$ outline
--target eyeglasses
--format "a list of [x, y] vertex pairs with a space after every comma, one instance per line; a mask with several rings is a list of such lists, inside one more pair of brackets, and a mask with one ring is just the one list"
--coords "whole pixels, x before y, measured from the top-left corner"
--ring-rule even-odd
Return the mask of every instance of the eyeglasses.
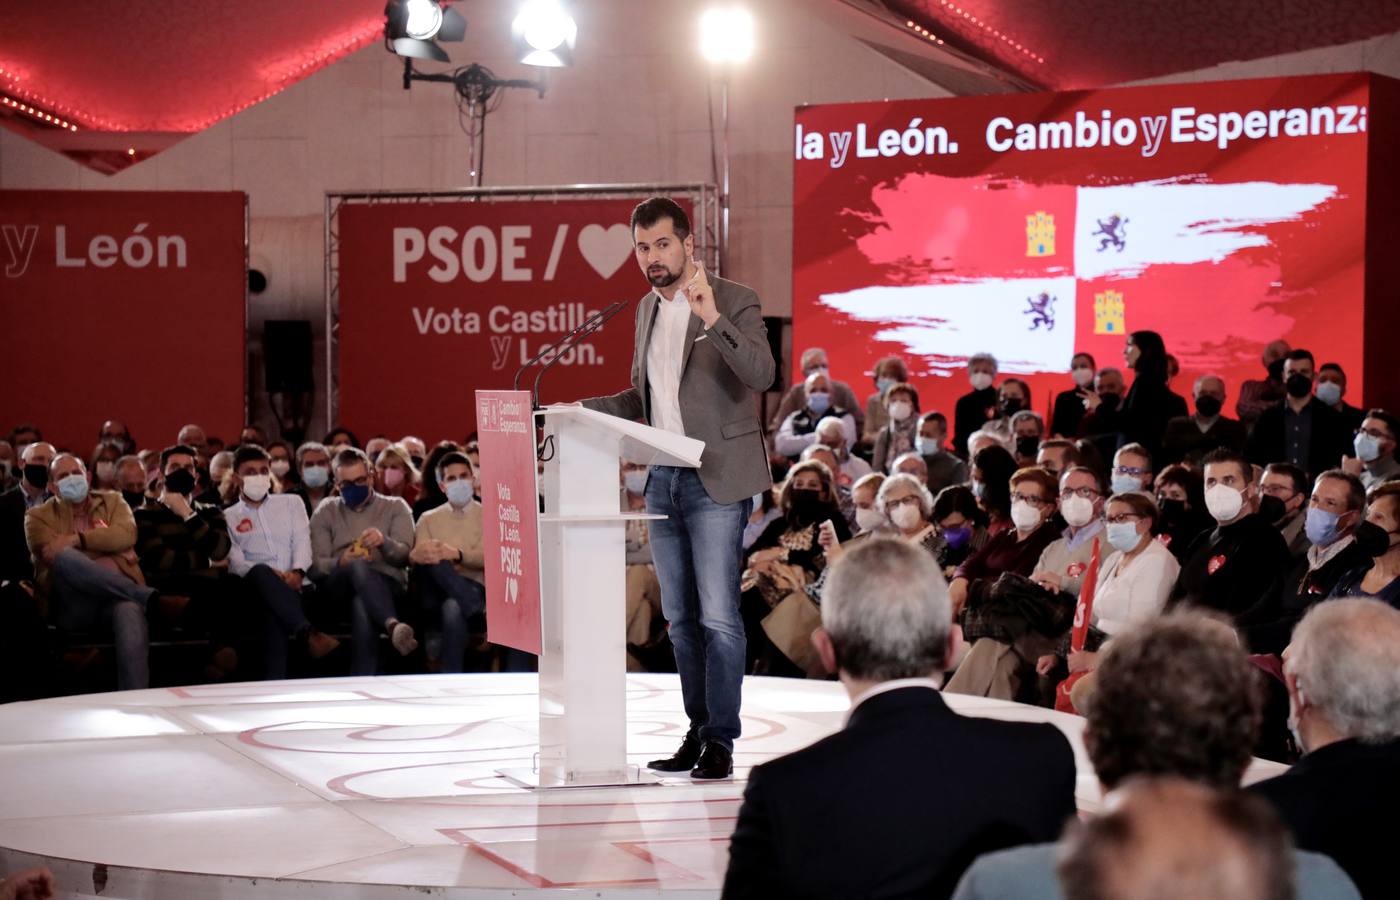
[[908, 496], [886, 500], [886, 508], [892, 510], [903, 505], [919, 505], [920, 501], [918, 495], [908, 495]]
[[1061, 500], [1066, 500], [1074, 497], [1078, 497], [1091, 500], [1100, 496], [1099, 491], [1092, 487], [1083, 487], [1075, 489], [1067, 488], [1062, 489], [1060, 494]]
[[1356, 435], [1366, 434], [1378, 440], [1388, 440], [1393, 439], [1391, 435], [1387, 433], [1371, 429], [1360, 428], [1355, 431]]
[[1270, 496], [1286, 501], [1291, 499], [1299, 493], [1284, 485], [1261, 485], [1261, 491]]
[[1142, 517], [1134, 513], [1121, 513], [1106, 518], [1107, 524], [1121, 524], [1135, 522]]
[[1020, 493], [1012, 493], [1012, 500], [1024, 502], [1036, 508], [1041, 508], [1051, 504], [1053, 501], [1041, 497], [1037, 495], [1027, 495]]
[[1115, 474], [1120, 474], [1134, 476], [1139, 476], [1151, 474], [1151, 470], [1147, 468], [1128, 466], [1117, 466], [1114, 470]]

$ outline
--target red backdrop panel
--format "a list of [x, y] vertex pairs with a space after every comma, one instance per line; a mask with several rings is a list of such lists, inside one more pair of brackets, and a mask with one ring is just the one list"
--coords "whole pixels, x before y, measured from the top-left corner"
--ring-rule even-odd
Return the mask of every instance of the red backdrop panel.
[[1014, 374], [1031, 383], [1035, 409], [1047, 411], [1052, 394], [1068, 388], [1071, 353], [1089, 351], [1101, 366], [1121, 366], [1125, 331], [1157, 330], [1183, 366], [1172, 387], [1189, 398], [1194, 377], [1210, 372], [1226, 378], [1231, 412], [1242, 380], [1261, 376], [1261, 348], [1279, 336], [1347, 369], [1349, 402], [1382, 395], [1375, 365], [1363, 364], [1368, 153], [1376, 152], [1367, 119], [1373, 76], [1358, 74], [1070, 92], [800, 107], [796, 114], [794, 216], [794, 347], [826, 346], [834, 376], [856, 382], [862, 397], [873, 389], [866, 375], [879, 357], [897, 353], [907, 358], [925, 410], [951, 411], [956, 398], [967, 391], [965, 360], [976, 351], [990, 351], [1002, 361], [1002, 376]]
[[[518, 366], [610, 302], [638, 299], [648, 288], [633, 258], [629, 215], [639, 199], [473, 202], [453, 200], [405, 204], [344, 204], [340, 209], [340, 422], [360, 434], [419, 435], [427, 439], [460, 439], [475, 427], [474, 390], [509, 388]], [[629, 310], [620, 314], [551, 369], [542, 382], [543, 403], [614, 392], [627, 386], [631, 364], [634, 320]]]
[[246, 250], [246, 197], [236, 192], [0, 191], [0, 301], [6, 338], [0, 357], [0, 384], [4, 384], [3, 427], [26, 421], [38, 424], [47, 440], [88, 457], [105, 418], [125, 420], [142, 448], [172, 445], [182, 424], [194, 422], [227, 441], [235, 440], [245, 414]]
[[482, 501], [487, 606], [486, 611], [490, 641], [536, 654], [542, 650], [540, 568], [534, 419], [529, 391], [477, 391], [475, 397], [481, 455], [491, 461], [487, 476], [478, 475]]

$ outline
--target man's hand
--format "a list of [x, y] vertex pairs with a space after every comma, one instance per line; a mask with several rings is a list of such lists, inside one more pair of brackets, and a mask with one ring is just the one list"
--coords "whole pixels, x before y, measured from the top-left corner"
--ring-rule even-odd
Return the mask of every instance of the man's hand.
[[41, 557], [46, 564], [52, 564], [59, 553], [64, 550], [79, 546], [79, 537], [76, 533], [56, 537], [41, 549]]
[[296, 571], [279, 571], [278, 575], [287, 585], [295, 591], [300, 592], [304, 583], [304, 579], [301, 573]]
[[1039, 657], [1036, 663], [1035, 670], [1039, 676], [1048, 676], [1054, 668], [1059, 658], [1053, 654], [1047, 654]]
[[1070, 674], [1089, 671], [1095, 668], [1096, 663], [1097, 653], [1086, 651], [1071, 651], [1068, 660], [1068, 667]]
[[707, 328], [713, 326], [719, 316], [712, 289], [709, 283], [702, 263], [692, 258], [690, 262], [695, 267], [695, 273], [685, 285], [684, 290], [692, 312], [699, 317]]
[[1041, 570], [1032, 575], [1031, 580], [1050, 590], [1058, 591], [1062, 590], [1063, 580], [1062, 576], [1057, 573], [1047, 570]]
[[364, 530], [359, 537], [359, 542], [368, 548], [373, 548], [381, 546], [385, 541], [385, 537], [382, 532], [375, 528], [371, 527]]
[[182, 519], [188, 518], [194, 510], [189, 501], [184, 495], [163, 490], [157, 500], [163, 505]]
[[1341, 463], [1341, 467], [1343, 471], [1359, 478], [1363, 474], [1364, 466], [1364, 462], [1357, 457], [1343, 456]]
[[41, 867], [19, 871], [0, 882], [0, 900], [46, 900], [55, 896], [55, 883], [52, 873], [46, 868]]

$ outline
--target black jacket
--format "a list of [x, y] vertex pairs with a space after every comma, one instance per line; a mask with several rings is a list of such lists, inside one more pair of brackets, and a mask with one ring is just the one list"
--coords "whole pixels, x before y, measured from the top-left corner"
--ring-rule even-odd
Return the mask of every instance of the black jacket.
[[1219, 526], [1198, 536], [1188, 551], [1170, 600], [1171, 604], [1184, 603], [1224, 612], [1239, 622], [1270, 617], [1269, 605], [1278, 601], [1277, 581], [1283, 578], [1290, 566], [1290, 557], [1287, 545], [1279, 531], [1256, 512], [1226, 526]]
[[[1311, 435], [1305, 467], [1312, 476], [1340, 465], [1342, 456], [1353, 454], [1352, 436], [1341, 413], [1314, 399], [1309, 405], [1312, 411]], [[1264, 410], [1254, 425], [1247, 444], [1246, 455], [1251, 463], [1262, 466], [1285, 460], [1285, 411], [1287, 399]]]
[[807, 748], [753, 769], [731, 843], [724, 898], [947, 898], [965, 869], [981, 853], [1022, 844], [1055, 840], [1074, 811], [1075, 763], [1070, 744], [1055, 726], [965, 717], [950, 711], [938, 691], [911, 686], [872, 697], [853, 710], [847, 728]]
[[1367, 900], [1396, 897], [1396, 877], [1393, 857], [1396, 844], [1395, 811], [1400, 804], [1400, 739], [1380, 744], [1364, 744], [1355, 740], [1343, 740], [1307, 754], [1285, 774], [1256, 784], [1249, 789], [1272, 803], [1294, 835], [1298, 848], [1330, 855], [1352, 879]]
[[1086, 414], [1083, 395], [1079, 389], [1070, 389], [1057, 394], [1054, 401], [1050, 429], [1051, 434], [1074, 440], [1078, 432], [1080, 423]]
[[962, 396], [956, 401], [954, 419], [954, 452], [965, 459], [968, 455], [967, 441], [971, 434], [984, 426], [988, 421], [997, 417], [998, 393], [995, 387], [989, 387], [980, 391], [972, 391]]
[[1205, 455], [1218, 448], [1225, 447], [1239, 453], [1244, 453], [1247, 432], [1244, 425], [1237, 420], [1220, 415], [1207, 431], [1202, 433], [1193, 415], [1173, 417], [1167, 422], [1162, 440], [1162, 453], [1158, 468], [1174, 463], [1184, 462], [1198, 467]]
[[1124, 400], [1119, 415], [1119, 447], [1132, 443], [1139, 443], [1147, 448], [1153, 459], [1159, 458], [1167, 422], [1173, 418], [1187, 415], [1189, 411], [1184, 399], [1170, 390], [1166, 384], [1148, 381], [1141, 377], [1136, 377]]
[[1241, 624], [1240, 633], [1248, 648], [1255, 653], [1281, 654], [1290, 642], [1293, 629], [1310, 608], [1318, 602], [1328, 598], [1344, 574], [1370, 563], [1371, 557], [1354, 540], [1316, 570], [1310, 570], [1305, 557], [1278, 583], [1279, 601], [1266, 603], [1247, 621]]

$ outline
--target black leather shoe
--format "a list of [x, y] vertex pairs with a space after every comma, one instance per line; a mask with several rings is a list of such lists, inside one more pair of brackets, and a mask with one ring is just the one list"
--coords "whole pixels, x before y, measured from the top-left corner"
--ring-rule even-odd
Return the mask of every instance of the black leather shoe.
[[701, 756], [702, 746], [698, 736], [692, 733], [688, 733], [673, 756], [665, 759], [654, 760], [647, 764], [648, 769], [663, 772], [684, 772], [693, 768]]
[[715, 779], [723, 779], [731, 777], [733, 772], [732, 752], [723, 746], [712, 742], [706, 743], [691, 773], [691, 777], [698, 780]]

